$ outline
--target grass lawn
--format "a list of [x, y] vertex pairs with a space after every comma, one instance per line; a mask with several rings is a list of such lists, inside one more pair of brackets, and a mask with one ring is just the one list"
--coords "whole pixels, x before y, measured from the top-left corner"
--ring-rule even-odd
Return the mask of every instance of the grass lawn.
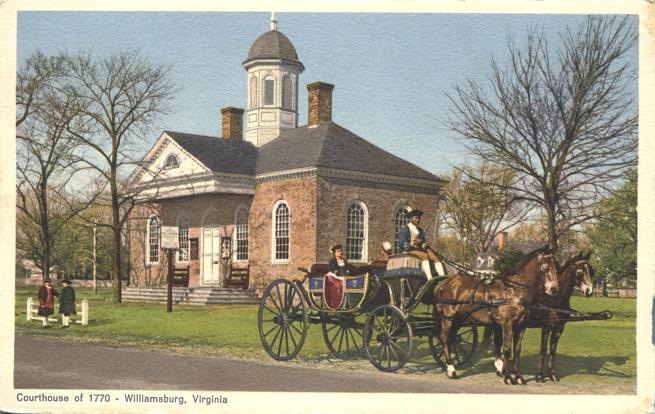
[[[204, 306], [176, 305], [172, 313], [165, 313], [165, 305], [138, 303], [113, 304], [109, 289], [100, 289], [96, 296], [91, 289], [76, 288], [78, 303], [85, 298], [89, 301], [90, 314], [88, 326], [75, 325], [68, 329], [59, 329], [58, 323], [48, 330], [42, 329], [39, 321], [26, 321], [25, 306], [28, 295], [36, 299], [37, 287], [16, 289], [16, 333], [52, 337], [64, 337], [70, 340], [102, 343], [107, 345], [189, 352], [208, 355], [230, 356], [263, 359], [270, 359], [263, 349], [258, 336], [256, 305], [218, 305]], [[588, 298], [573, 297], [572, 304], [575, 309], [587, 312], [596, 312], [608, 309], [614, 313], [613, 319], [605, 321], [574, 322], [568, 324], [560, 341], [556, 366], [564, 381], [610, 384], [636, 384], [636, 300], [630, 299]], [[297, 359], [307, 362], [323, 361], [329, 356], [319, 325], [312, 325], [305, 343]], [[536, 368], [539, 346], [539, 330], [531, 329], [526, 334], [523, 345], [522, 370], [527, 376], [533, 374]], [[411, 358], [410, 370], [426, 371], [433, 370], [435, 366], [427, 348], [427, 339], [417, 339]], [[482, 347], [462, 373], [468, 375], [491, 371], [491, 361], [488, 357], [490, 349]], [[352, 365], [344, 364], [345, 368], [371, 366], [361, 358]]]

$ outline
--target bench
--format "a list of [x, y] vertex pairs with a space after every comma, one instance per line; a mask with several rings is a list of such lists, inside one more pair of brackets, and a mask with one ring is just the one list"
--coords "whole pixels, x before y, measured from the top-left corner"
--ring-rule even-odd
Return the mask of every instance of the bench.
[[225, 286], [228, 287], [247, 289], [249, 285], [249, 265], [240, 265], [232, 263], [228, 274], [225, 279]]
[[174, 268], [172, 285], [175, 287], [189, 287], [189, 267], [184, 268]]

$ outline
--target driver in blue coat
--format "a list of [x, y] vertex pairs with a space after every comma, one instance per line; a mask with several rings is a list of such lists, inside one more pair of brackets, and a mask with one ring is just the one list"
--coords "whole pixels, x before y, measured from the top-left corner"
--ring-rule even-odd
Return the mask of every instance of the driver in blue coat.
[[426, 242], [424, 230], [419, 225], [423, 212], [417, 209], [408, 212], [408, 216], [409, 222], [399, 230], [399, 244], [402, 250], [411, 254], [422, 260], [421, 265], [429, 281], [433, 275], [431, 264], [433, 264], [437, 273], [441, 276], [446, 275], [442, 264], [432, 249], [430, 249]]

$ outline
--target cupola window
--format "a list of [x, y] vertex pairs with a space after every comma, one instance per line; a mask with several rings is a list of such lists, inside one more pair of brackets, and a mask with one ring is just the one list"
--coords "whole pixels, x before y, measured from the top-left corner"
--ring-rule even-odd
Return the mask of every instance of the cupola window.
[[273, 78], [266, 78], [264, 81], [264, 105], [268, 105], [272, 106], [275, 102], [274, 97], [275, 86], [275, 82]]
[[284, 109], [293, 110], [292, 99], [293, 92], [292, 82], [291, 78], [288, 76], [284, 76], [282, 82], [282, 108]]

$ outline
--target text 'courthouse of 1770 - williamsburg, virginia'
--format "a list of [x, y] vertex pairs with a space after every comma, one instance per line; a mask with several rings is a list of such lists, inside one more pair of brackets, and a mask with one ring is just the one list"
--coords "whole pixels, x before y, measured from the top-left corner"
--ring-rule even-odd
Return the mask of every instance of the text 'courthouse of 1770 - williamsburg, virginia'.
[[130, 179], [130, 186], [139, 192], [142, 201], [130, 216], [131, 286], [154, 287], [165, 283], [169, 264], [161, 250], [161, 226], [179, 226], [179, 249], [174, 256], [176, 273], [187, 273], [185, 284], [192, 288], [225, 286], [231, 272], [248, 273], [248, 287], [260, 289], [273, 279], [298, 277], [297, 267], [309, 267], [312, 263], [328, 261], [331, 256], [330, 246], [343, 243], [345, 255], [354, 265], [376, 259], [382, 241], [395, 241], [399, 227], [406, 223], [406, 209], [424, 210], [423, 222], [434, 224], [438, 212], [439, 190], [444, 180], [410, 163], [381, 149], [331, 120], [333, 85], [321, 82], [308, 83], [308, 125], [298, 127], [298, 95], [300, 76], [304, 69], [290, 40], [279, 31], [273, 17], [270, 29], [255, 40], [243, 64], [247, 74], [247, 110], [232, 107], [222, 108], [222, 137], [205, 136], [165, 130], [143, 160], [148, 167], [137, 170]]

